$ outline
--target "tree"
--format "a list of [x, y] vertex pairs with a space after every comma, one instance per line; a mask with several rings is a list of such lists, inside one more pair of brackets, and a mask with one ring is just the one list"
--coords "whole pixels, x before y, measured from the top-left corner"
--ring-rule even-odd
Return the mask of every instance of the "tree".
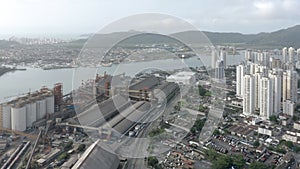
[[73, 144], [73, 141], [71, 141], [67, 142], [64, 146], [65, 151], [66, 150], [72, 148]]
[[293, 149], [293, 151], [297, 153], [300, 152], [300, 147], [298, 146], [294, 146]]
[[85, 150], [86, 146], [85, 144], [80, 144], [77, 149], [78, 152], [81, 152]]
[[153, 130], [149, 132], [149, 136], [152, 137], [154, 137], [161, 134], [165, 131], [163, 128], [156, 128], [158, 129], [153, 129]]
[[201, 96], [206, 96], [206, 94], [210, 94], [206, 92], [210, 92], [204, 88], [200, 85], [198, 87], [200, 97]]
[[230, 91], [226, 94], [229, 96], [233, 96], [237, 93], [234, 91]]
[[213, 135], [220, 135], [221, 134], [219, 130], [217, 129], [215, 129], [213, 133]]
[[205, 120], [199, 119], [195, 121], [194, 126], [198, 131], [201, 131], [205, 123]]
[[292, 142], [290, 141], [286, 141], [285, 144], [288, 148], [292, 149], [294, 146]]
[[218, 153], [212, 150], [209, 150], [205, 151], [206, 156], [208, 160], [212, 162], [212, 168], [217, 169], [227, 169], [233, 167], [237, 169], [240, 169], [244, 167], [245, 163], [245, 162], [242, 155], [234, 155], [230, 156], [218, 154]]
[[201, 112], [205, 112], [209, 109], [208, 108], [202, 105], [199, 106], [199, 111]]
[[233, 155], [232, 157], [231, 155], [232, 165], [236, 167], [235, 168], [239, 169], [244, 167], [245, 163], [245, 161], [242, 155]]
[[196, 131], [195, 127], [192, 127], [190, 131], [194, 136], [196, 133]]
[[150, 157], [148, 157], [148, 165], [151, 166], [156, 169], [162, 169], [162, 167], [158, 164], [159, 162], [157, 158], [152, 156]]
[[299, 119], [299, 117], [297, 116], [293, 116], [292, 119], [294, 121], [298, 121]]
[[274, 115], [273, 115], [269, 117], [269, 120], [272, 122], [277, 123], [278, 121], [277, 122], [277, 117]]
[[249, 169], [266, 169], [270, 168], [266, 165], [260, 162], [254, 162], [249, 165]]
[[253, 145], [256, 149], [260, 144], [257, 140], [253, 143]]
[[212, 168], [217, 169], [226, 169], [231, 168], [231, 160], [229, 156], [220, 156], [220, 157], [213, 161], [212, 162]]
[[60, 161], [69, 157], [69, 154], [66, 152], [62, 153], [62, 154], [58, 156], [57, 160]]

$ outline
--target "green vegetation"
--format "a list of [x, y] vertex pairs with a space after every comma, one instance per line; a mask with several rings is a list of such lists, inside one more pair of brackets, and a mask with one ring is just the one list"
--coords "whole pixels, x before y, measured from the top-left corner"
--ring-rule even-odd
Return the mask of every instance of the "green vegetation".
[[266, 148], [270, 149], [269, 150], [273, 151], [283, 154], [287, 153], [285, 152], [287, 151], [282, 148], [278, 146], [274, 147], [275, 146], [270, 146]]
[[[297, 121], [299, 121], [299, 117], [297, 116], [293, 116], [292, 119], [294, 122]], [[297, 107], [300, 106], [299, 104]], [[296, 108], [296, 110], [297, 110], [297, 109]]]
[[78, 148], [77, 149], [78, 152], [82, 152], [86, 149], [86, 145], [84, 144], [80, 144]]
[[290, 141], [281, 140], [278, 147], [282, 148], [284, 146], [288, 147], [289, 149], [297, 153], [300, 152], [300, 146], [294, 145], [296, 144], [292, 144], [294, 143]]
[[232, 167], [236, 169], [240, 169], [244, 167], [245, 166], [245, 162], [242, 155], [231, 155], [231, 156], [219, 154], [216, 152], [212, 150], [207, 150], [206, 149], [205, 154], [207, 158], [212, 164], [212, 168], [217, 169], [225, 169], [232, 168]]
[[69, 158], [69, 154], [66, 152], [62, 153], [62, 154], [58, 156], [57, 160], [60, 161], [64, 159], [65, 159]]
[[153, 129], [153, 130], [149, 132], [149, 136], [152, 137], [154, 137], [161, 134], [165, 131], [163, 128], [156, 128], [158, 129]]
[[259, 135], [258, 134], [258, 132], [254, 131], [253, 134], [255, 136]]
[[174, 108], [176, 111], [180, 111], [182, 106], [183, 106], [183, 102], [182, 101], [178, 101], [176, 105], [175, 104]]
[[66, 150], [71, 149], [73, 145], [73, 141], [70, 140], [70, 141], [64, 144], [63, 143], [64, 150]]
[[199, 95], [202, 96], [211, 96], [211, 92], [208, 90], [207, 90], [200, 85], [198, 85]]
[[249, 169], [269, 169], [269, 167], [263, 163], [259, 162], [254, 162], [249, 165]]
[[213, 135], [220, 135], [221, 134], [219, 130], [217, 129], [215, 129], [213, 133]]
[[228, 129], [224, 129], [224, 133], [226, 134], [230, 134], [230, 131]]
[[191, 132], [192, 134], [196, 134], [197, 131], [201, 131], [205, 123], [206, 119], [197, 119], [194, 124], [192, 128], [191, 127]]
[[260, 144], [257, 140], [253, 143], [253, 145], [256, 149]]
[[292, 149], [294, 145], [293, 144], [291, 141], [286, 141], [285, 144], [288, 148]]
[[274, 115], [273, 115], [269, 117], [269, 119], [271, 122], [278, 123], [277, 117]]
[[201, 105], [199, 107], [199, 111], [202, 112], [208, 112], [209, 108], [208, 110], [208, 107]]
[[234, 91], [230, 91], [226, 94], [229, 96], [235, 96], [236, 94], [236, 92]]
[[148, 158], [148, 165], [154, 168], [155, 169], [162, 169], [162, 167], [158, 164], [159, 162], [157, 158], [155, 157], [151, 157], [153, 156], [149, 157]]

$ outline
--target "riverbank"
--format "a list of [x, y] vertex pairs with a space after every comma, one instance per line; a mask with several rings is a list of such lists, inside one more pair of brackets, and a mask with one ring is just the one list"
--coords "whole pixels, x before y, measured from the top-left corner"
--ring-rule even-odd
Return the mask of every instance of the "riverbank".
[[26, 69], [11, 68], [7, 67], [0, 67], [0, 76], [4, 75], [5, 73], [17, 71], [25, 71]]

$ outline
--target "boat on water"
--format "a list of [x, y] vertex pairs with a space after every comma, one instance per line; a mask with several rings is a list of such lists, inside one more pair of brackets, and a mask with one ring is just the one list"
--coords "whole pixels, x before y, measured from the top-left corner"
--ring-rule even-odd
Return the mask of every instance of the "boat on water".
[[106, 67], [111, 67], [112, 65], [112, 63], [110, 62], [101, 62], [101, 66]]

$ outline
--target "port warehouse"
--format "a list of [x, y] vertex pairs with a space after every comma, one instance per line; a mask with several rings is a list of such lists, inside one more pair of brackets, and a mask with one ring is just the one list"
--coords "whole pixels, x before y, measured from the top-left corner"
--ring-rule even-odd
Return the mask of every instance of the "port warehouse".
[[[156, 89], [158, 89], [155, 95], [157, 97], [162, 97], [160, 98], [155, 98], [158, 100], [167, 99], [167, 103], [177, 94], [180, 89], [176, 83], [172, 82], [163, 82], [159, 79], [151, 76], [138, 81], [138, 82], [128, 88], [131, 90], [135, 90], [137, 91], [142, 90], [143, 92], [141, 93], [140, 92], [130, 93], [129, 99], [125, 96], [119, 95], [115, 95], [108, 99], [102, 102], [98, 105], [96, 104], [85, 111], [77, 115], [75, 119], [79, 121], [80, 124], [84, 126], [99, 127], [112, 127], [114, 130], [123, 135], [127, 133], [134, 125], [142, 123], [140, 120], [150, 109], [150, 104], [148, 99], [146, 99], [146, 95], [143, 93], [146, 90], [149, 93]], [[138, 95], [143, 94], [143, 97]], [[134, 97], [130, 96], [134, 95]]]
[[72, 168], [73, 169], [97, 169], [95, 168], [115, 169], [119, 168], [119, 166], [120, 160], [118, 156], [109, 152], [101, 147], [105, 145], [98, 146], [99, 140], [96, 141], [90, 146], [80, 158], [74, 165]]
[[[54, 114], [56, 105], [55, 103], [56, 101], [55, 88], [53, 90], [43, 87], [38, 91], [31, 93], [29, 93], [21, 97], [16, 98], [12, 100], [0, 104], [0, 127], [5, 129], [9, 129], [17, 131], [24, 131], [28, 128], [33, 127], [34, 123], [39, 120], [44, 119], [48, 115]], [[58, 98], [59, 97], [63, 94], [59, 94]], [[59, 88], [61, 86], [55, 86]]]
[[[24, 131], [28, 128], [32, 127], [36, 122], [45, 119], [46, 116], [57, 112], [57, 107], [60, 103], [63, 96], [61, 90], [62, 86], [56, 84], [54, 89], [43, 88], [40, 90], [1, 104], [0, 107], [0, 127], [17, 131]], [[110, 95], [107, 100], [102, 101], [98, 106], [95, 105], [88, 109], [88, 113], [85, 111], [78, 115], [77, 117], [82, 125], [93, 126], [97, 127], [110, 120], [133, 104], [141, 99], [146, 101], [150, 94], [145, 95], [145, 91], [149, 93], [155, 89], [161, 89], [161, 92], [165, 92], [161, 96], [167, 95], [168, 97], [175, 94], [175, 90], [179, 90], [177, 84], [165, 82], [162, 84], [158, 78], [151, 76], [138, 81], [138, 82], [130, 86], [129, 90], [140, 90], [144, 91], [140, 97], [140, 92], [134, 93], [136, 97], [131, 98], [131, 100], [117, 95], [113, 96]], [[98, 82], [98, 85], [105, 86], [105, 88], [110, 88], [110, 83], [113, 77], [105, 74]], [[109, 93], [101, 91], [101, 87], [96, 93], [103, 95]]]

